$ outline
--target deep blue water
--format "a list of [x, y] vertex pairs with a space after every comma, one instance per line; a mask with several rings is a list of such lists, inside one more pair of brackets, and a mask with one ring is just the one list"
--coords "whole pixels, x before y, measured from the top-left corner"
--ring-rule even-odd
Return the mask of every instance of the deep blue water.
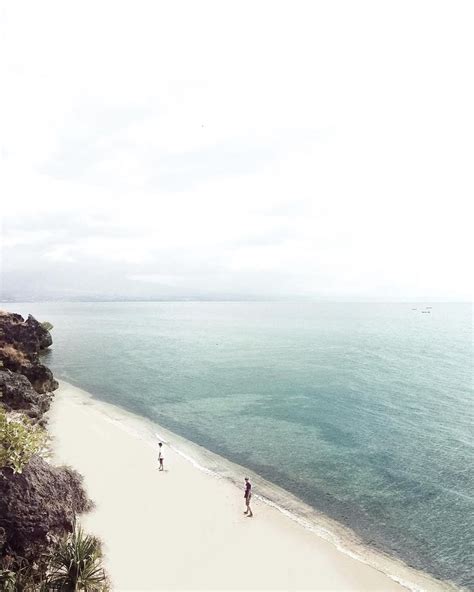
[[427, 314], [424, 304], [235, 303], [88, 303], [8, 304], [3, 307], [53, 322], [54, 347], [46, 361], [56, 374], [108, 401], [150, 418], [181, 435], [233, 461], [250, 468], [356, 531], [367, 543], [399, 557], [412, 566], [474, 590], [473, 493], [472, 308], [467, 304], [435, 303]]

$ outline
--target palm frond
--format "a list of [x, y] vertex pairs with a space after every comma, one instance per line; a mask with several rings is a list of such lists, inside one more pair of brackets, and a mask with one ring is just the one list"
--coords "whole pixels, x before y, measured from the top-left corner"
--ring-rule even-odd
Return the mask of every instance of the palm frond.
[[101, 543], [96, 537], [84, 534], [82, 527], [76, 527], [71, 535], [65, 540], [60, 543], [51, 560], [49, 582], [53, 589], [68, 591], [84, 590], [86, 592], [101, 592], [108, 590], [107, 577], [101, 563], [102, 557]]

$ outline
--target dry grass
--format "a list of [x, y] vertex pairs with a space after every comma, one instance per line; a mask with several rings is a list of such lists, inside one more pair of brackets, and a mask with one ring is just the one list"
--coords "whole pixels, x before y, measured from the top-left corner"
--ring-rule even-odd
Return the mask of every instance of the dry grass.
[[1, 309], [0, 310], [0, 316], [12, 316], [12, 320], [19, 322], [13, 316], [14, 313], [12, 313], [8, 311]]
[[29, 361], [25, 353], [17, 349], [13, 346], [9, 344], [0, 345], [0, 357], [8, 359], [9, 361], [17, 363], [21, 365], [27, 364]]

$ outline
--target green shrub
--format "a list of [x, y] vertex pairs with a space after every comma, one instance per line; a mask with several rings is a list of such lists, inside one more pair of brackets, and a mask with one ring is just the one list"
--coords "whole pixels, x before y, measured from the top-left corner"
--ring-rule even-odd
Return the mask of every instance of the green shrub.
[[8, 467], [12, 469], [14, 473], [21, 473], [34, 454], [44, 454], [47, 449], [48, 436], [45, 430], [39, 426], [33, 424], [26, 416], [19, 414], [8, 414], [0, 406], [0, 468]]
[[41, 322], [41, 326], [48, 331], [51, 331], [53, 329], [53, 325], [48, 321], [43, 321], [45, 322]]

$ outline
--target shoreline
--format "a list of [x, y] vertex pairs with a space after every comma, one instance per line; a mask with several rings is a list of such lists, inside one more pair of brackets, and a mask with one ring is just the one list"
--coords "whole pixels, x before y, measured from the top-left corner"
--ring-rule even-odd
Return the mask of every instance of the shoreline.
[[[249, 470], [219, 456], [146, 419], [112, 404], [95, 399], [93, 395], [62, 380], [49, 414], [55, 461], [70, 464], [84, 475], [86, 488], [97, 505], [94, 511], [81, 520], [105, 542], [106, 560], [116, 590], [198, 589], [266, 589], [373, 590], [454, 591], [460, 589], [409, 567], [400, 561], [365, 546], [352, 531], [318, 512], [291, 494]], [[189, 548], [185, 558], [168, 551], [166, 543], [161, 545], [158, 556], [166, 558], [168, 568], [166, 574], [129, 574], [123, 566], [124, 558], [130, 551], [126, 533], [120, 535], [110, 523], [111, 514], [105, 510], [122, 486], [120, 474], [130, 468], [135, 460], [142, 470], [133, 475], [140, 488], [160, 487], [156, 477], [169, 477], [155, 472], [158, 436], [165, 444], [165, 456], [172, 465], [172, 474], [180, 468], [186, 475], [185, 490], [201, 485], [206, 491], [201, 501], [193, 492], [191, 502], [183, 498], [183, 503], [205, 513], [205, 505], [220, 506], [214, 522], [188, 515], [188, 529], [180, 525], [176, 533], [172, 521], [167, 526], [166, 541], [179, 535], [196, 539], [197, 549]], [[258, 529], [259, 544], [252, 550], [252, 557], [260, 555], [260, 561], [248, 568], [236, 571], [226, 579], [224, 572], [235, 570], [234, 563], [248, 562], [249, 557], [239, 557], [240, 547], [230, 550], [219, 570], [214, 564], [205, 569], [202, 562], [194, 563], [203, 552], [201, 539], [214, 531], [217, 557], [227, 554], [218, 545], [241, 540], [243, 528], [247, 536], [253, 536]], [[252, 499], [257, 500], [258, 528], [249, 530], [248, 520], [242, 520], [241, 481], [245, 472], [250, 476], [257, 492]], [[104, 482], [96, 456], [86, 444], [103, 453], [102, 461], [118, 476], [118, 488]], [[167, 512], [189, 513], [175, 501], [184, 494], [179, 487], [166, 492]], [[159, 532], [162, 525], [159, 495], [154, 506], [148, 492], [141, 500], [149, 503], [148, 511]], [[154, 545], [153, 535], [149, 541], [135, 524], [133, 530], [144, 539], [142, 551], [130, 565], [130, 571], [146, 549]], [[269, 556], [272, 575], [259, 564], [265, 555], [280, 557], [286, 565], [280, 566]], [[289, 536], [297, 550], [287, 551], [280, 535]], [[129, 504], [135, 499], [136, 489], [133, 482], [127, 483]], [[185, 579], [176, 573], [191, 566], [193, 575]], [[124, 456], [117, 458], [114, 453], [118, 448]], [[223, 521], [229, 521], [225, 528], [218, 524]], [[81, 415], [83, 426], [77, 425]], [[141, 516], [146, 530], [146, 518]], [[320, 565], [321, 555], [326, 558]], [[244, 541], [244, 549], [250, 544]]]

